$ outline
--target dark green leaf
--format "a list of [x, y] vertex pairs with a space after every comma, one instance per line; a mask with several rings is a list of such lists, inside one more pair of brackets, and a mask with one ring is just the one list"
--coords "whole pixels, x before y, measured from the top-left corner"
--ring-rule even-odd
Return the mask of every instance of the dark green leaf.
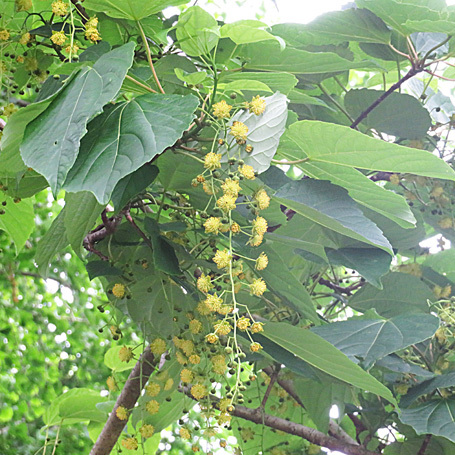
[[97, 277], [104, 276], [119, 276], [123, 274], [122, 270], [115, 267], [110, 264], [110, 262], [101, 260], [95, 260], [87, 263], [86, 268], [90, 279], [92, 280]]
[[191, 95], [184, 97], [177, 95], [158, 95], [151, 94], [140, 96], [129, 102], [123, 102], [106, 108], [103, 114], [96, 118], [90, 123], [88, 134], [83, 138], [79, 155], [65, 182], [64, 186], [67, 191], [75, 192], [84, 190], [92, 192], [100, 202], [104, 204], [108, 203], [112, 193], [119, 180], [135, 171], [174, 143], [188, 127], [194, 117], [194, 112], [198, 105], [198, 99]]
[[24, 140], [21, 146], [21, 154], [26, 165], [32, 167], [46, 178], [55, 194], [60, 189], [77, 157], [81, 138], [86, 132], [86, 125], [91, 118], [100, 112], [105, 104], [114, 99], [132, 62], [135, 45], [134, 41], [105, 54], [94, 64], [93, 68], [84, 68], [70, 81], [65, 84], [65, 88], [57, 94], [48, 108], [35, 119], [27, 125]]

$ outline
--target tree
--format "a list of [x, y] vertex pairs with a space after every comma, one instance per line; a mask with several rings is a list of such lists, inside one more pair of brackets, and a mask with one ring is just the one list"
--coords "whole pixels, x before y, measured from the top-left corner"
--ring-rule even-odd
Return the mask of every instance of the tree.
[[[0, 389], [2, 395], [0, 445], [2, 453], [79, 453], [102, 454], [219, 452], [280, 455], [324, 453], [322, 447], [350, 455], [453, 454], [455, 445], [455, 378], [453, 293], [454, 183], [452, 132], [455, 108], [438, 83], [452, 78], [454, 10], [442, 0], [357, 0], [355, 7], [324, 15], [310, 24], [281, 24], [270, 27], [259, 21], [225, 23], [183, 0], [144, 2], [3, 0], [0, 33], [2, 103], [0, 155], [2, 279], [1, 331], [4, 343]], [[167, 18], [162, 12], [168, 6], [179, 6], [181, 14]], [[433, 239], [431, 249], [420, 246], [425, 239]]]

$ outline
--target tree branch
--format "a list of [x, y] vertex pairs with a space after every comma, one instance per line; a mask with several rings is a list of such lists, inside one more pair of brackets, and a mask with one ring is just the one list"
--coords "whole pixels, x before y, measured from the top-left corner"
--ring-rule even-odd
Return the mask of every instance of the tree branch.
[[364, 110], [350, 126], [352, 129], [356, 129], [360, 122], [361, 122], [368, 116], [370, 112], [374, 109], [392, 93], [397, 89], [407, 80], [411, 78], [423, 70], [418, 67], [412, 67], [407, 73], [394, 84], [376, 100], [366, 109]]
[[133, 408], [138, 400], [143, 389], [155, 367], [153, 354], [151, 352], [150, 347], [147, 347], [136, 364], [128, 378], [123, 389], [114, 406], [113, 410], [90, 453], [90, 455], [109, 455], [114, 447], [127, 422], [119, 419], [116, 414], [116, 411], [119, 406], [122, 406], [129, 410]]
[[425, 455], [426, 449], [427, 449], [432, 437], [432, 435], [431, 434], [427, 434], [424, 439], [420, 448], [417, 454], [418, 455]]
[[82, 23], [84, 24], [88, 21], [89, 17], [89, 16], [85, 10], [85, 8], [80, 4], [79, 0], [71, 0], [71, 4], [72, 2], [75, 6], [81, 18]]

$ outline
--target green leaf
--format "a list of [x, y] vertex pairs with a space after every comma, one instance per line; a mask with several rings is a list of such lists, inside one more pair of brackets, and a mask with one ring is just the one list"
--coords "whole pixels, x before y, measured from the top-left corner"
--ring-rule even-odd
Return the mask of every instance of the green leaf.
[[391, 251], [391, 245], [374, 223], [365, 217], [355, 202], [348, 196], [347, 191], [328, 182], [309, 179], [291, 182], [280, 189], [274, 196], [280, 203], [319, 224], [341, 234], [378, 247], [387, 251]]
[[88, 134], [83, 138], [79, 155], [65, 182], [64, 186], [67, 191], [74, 192], [86, 190], [92, 192], [100, 203], [107, 204], [116, 185], [124, 177], [130, 174], [172, 145], [188, 127], [194, 117], [194, 112], [198, 105], [198, 100], [195, 96], [165, 95], [148, 94], [136, 98], [130, 101], [108, 106], [103, 114], [94, 119], [90, 124]]
[[159, 224], [153, 219], [148, 216], [145, 220], [145, 229], [150, 234], [153, 248], [153, 255], [155, 267], [159, 270], [171, 275], [180, 275], [181, 273], [179, 266], [179, 262], [174, 249], [163, 236], [160, 235]]
[[115, 209], [118, 210], [122, 209], [131, 199], [145, 190], [157, 177], [159, 170], [156, 166], [147, 164], [146, 164], [135, 171], [121, 179], [117, 184], [114, 189], [111, 196]]
[[210, 14], [198, 6], [192, 6], [180, 15], [176, 28], [176, 34], [179, 46], [187, 55], [194, 56], [206, 55], [215, 47], [219, 40], [220, 36], [218, 23]]
[[151, 15], [157, 13], [170, 6], [176, 6], [186, 4], [188, 0], [155, 0], [145, 3], [132, 0], [85, 0], [84, 7], [91, 10], [104, 13], [109, 16], [114, 18], [135, 20], [139, 20]]
[[[431, 118], [428, 112], [418, 100], [412, 96], [407, 94], [394, 92], [369, 113], [362, 123], [369, 127], [387, 134], [409, 139], [418, 139], [424, 137], [432, 124]], [[346, 108], [353, 118], [356, 118], [371, 105], [381, 96], [385, 93], [383, 90], [360, 89], [358, 90], [351, 90], [345, 95], [344, 102]]]
[[392, 259], [391, 255], [381, 250], [374, 248], [341, 248], [339, 249], [326, 249], [326, 253], [329, 260], [333, 265], [342, 265], [355, 270], [375, 287], [382, 288], [381, 277], [387, 273], [388, 273]]
[[50, 227], [38, 243], [35, 259], [38, 265], [38, 269], [41, 275], [46, 276], [51, 261], [57, 253], [64, 249], [69, 243], [67, 236], [64, 222], [65, 214], [65, 208], [63, 208], [56, 218], [55, 218]]
[[455, 249], [448, 249], [434, 254], [428, 255], [422, 265], [430, 268], [442, 275], [455, 284]]
[[313, 328], [312, 331], [332, 344], [349, 357], [353, 356], [362, 358], [364, 367], [369, 369], [375, 361], [387, 355], [423, 341], [433, 336], [439, 325], [439, 319], [431, 315], [411, 314], [405, 314], [385, 320], [379, 319], [368, 320], [362, 319], [354, 319], [346, 321], [335, 322], [322, 326]]
[[13, 241], [15, 245], [16, 254], [18, 254], [25, 244], [35, 227], [35, 218], [32, 199], [23, 200], [19, 202], [15, 202], [13, 198], [9, 197], [4, 192], [0, 192], [0, 210], [5, 213], [0, 214], [0, 230], [6, 231]]
[[24, 140], [21, 146], [21, 154], [26, 165], [32, 167], [46, 178], [55, 194], [60, 189], [67, 175], [77, 158], [81, 138], [86, 132], [87, 122], [94, 116], [101, 111], [104, 105], [116, 97], [124, 78], [132, 62], [135, 45], [133, 41], [101, 56], [92, 68], [84, 68], [77, 74], [53, 100], [49, 107], [27, 126]]
[[[105, 353], [104, 358], [104, 364], [109, 368], [115, 373], [128, 370], [133, 368], [136, 364], [137, 360], [133, 358], [127, 362], [122, 362], [119, 357], [119, 353], [123, 346], [113, 346]], [[126, 345], [126, 346], [132, 349], [135, 347]]]
[[264, 336], [278, 344], [309, 364], [333, 377], [359, 388], [376, 394], [386, 399], [392, 404], [397, 405], [397, 404], [390, 390], [350, 360], [341, 352], [328, 342], [311, 331], [285, 323], [274, 323], [268, 322], [264, 327]]
[[245, 164], [252, 166], [256, 172], [261, 173], [268, 169], [277, 149], [281, 136], [284, 132], [287, 118], [287, 97], [279, 93], [276, 93], [269, 97], [265, 97], [266, 107], [264, 113], [257, 115], [251, 112], [241, 110], [233, 116], [229, 124], [230, 126], [235, 120], [244, 123], [248, 128], [247, 143], [253, 146], [253, 152], [246, 152], [244, 146], [237, 145], [235, 139], [230, 136], [226, 141], [226, 145], [221, 148], [219, 153], [223, 154], [223, 162], [228, 161], [228, 157], [234, 156], [244, 160]]
[[283, 71], [295, 74], [314, 74], [346, 71], [350, 69], [363, 69], [365, 70], [378, 69], [378, 65], [371, 61], [362, 61], [358, 62], [347, 60], [332, 52], [319, 52], [315, 53], [288, 47], [282, 51], [279, 44], [268, 41], [264, 42], [244, 45], [239, 49], [238, 53], [246, 62], [244, 67], [250, 70], [273, 71]]
[[403, 273], [394, 272], [388, 274], [382, 279], [383, 289], [380, 290], [368, 284], [361, 288], [349, 301], [349, 306], [359, 311], [364, 312], [370, 309], [376, 309], [377, 313], [387, 318], [403, 314], [422, 313], [429, 313], [429, 308], [428, 301], [434, 298], [433, 294], [427, 285], [426, 285], [417, 277]]
[[225, 91], [237, 91], [241, 93], [243, 91], [266, 92], [270, 92], [272, 91], [267, 85], [262, 82], [254, 80], [246, 79], [241, 79], [226, 84], [222, 84], [222, 83], [218, 85], [219, 89]]
[[417, 434], [430, 434], [438, 436], [442, 436], [455, 443], [455, 400], [432, 400], [411, 409], [404, 409], [399, 417], [402, 423], [412, 426]]
[[123, 274], [122, 270], [111, 265], [110, 262], [102, 260], [94, 260], [87, 263], [86, 267], [89, 278], [92, 280], [97, 277], [102, 276], [120, 276]]
[[[341, 166], [378, 171], [402, 173], [408, 173], [442, 179], [455, 180], [455, 171], [442, 160], [431, 153], [423, 150], [401, 146], [370, 137], [348, 127], [317, 121], [301, 121], [292, 124], [285, 135], [286, 139], [294, 142], [296, 155], [298, 154], [300, 159], [308, 158], [309, 162], [319, 162], [337, 164]], [[319, 138], [324, 138], [323, 142]]]
[[351, 8], [343, 11], [335, 11], [324, 14], [308, 24], [283, 24], [275, 25], [272, 29], [273, 33], [280, 35], [283, 33], [285, 39], [291, 38], [290, 44], [294, 46], [303, 45], [311, 45], [340, 44], [346, 41], [353, 41], [369, 43], [376, 43], [389, 44], [391, 32], [381, 19], [374, 15], [371, 11], [364, 9], [357, 9]]
[[43, 417], [45, 425], [50, 426], [59, 425], [63, 420], [65, 424], [87, 421], [89, 420], [94, 421], [105, 422], [106, 418], [106, 414], [96, 407], [97, 403], [105, 402], [106, 398], [100, 396], [100, 392], [85, 388], [76, 388], [71, 390], [56, 398]]
[[263, 72], [243, 71], [241, 72], [229, 72], [223, 73], [220, 79], [221, 83], [228, 82], [251, 80], [261, 82], [271, 89], [274, 92], [278, 91], [284, 95], [288, 95], [298, 82], [298, 80], [293, 74], [281, 72]]
[[222, 38], [229, 38], [238, 45], [241, 44], [253, 43], [268, 40], [277, 40], [278, 38], [265, 30], [263, 29], [268, 27], [268, 25], [260, 21], [254, 20], [242, 20], [227, 24], [226, 24], [221, 27], [220, 32]]
[[83, 250], [82, 243], [87, 233], [92, 229], [94, 224], [104, 207], [103, 205], [99, 204], [93, 194], [87, 191], [76, 193], [67, 193], [65, 197], [65, 213], [64, 224], [66, 232], [66, 236], [73, 249], [80, 258]]
[[199, 71], [192, 73], [188, 73], [182, 69], [180, 68], [175, 68], [174, 70], [177, 77], [184, 82], [191, 85], [196, 85], [200, 84], [207, 78], [207, 74], [206, 71]]

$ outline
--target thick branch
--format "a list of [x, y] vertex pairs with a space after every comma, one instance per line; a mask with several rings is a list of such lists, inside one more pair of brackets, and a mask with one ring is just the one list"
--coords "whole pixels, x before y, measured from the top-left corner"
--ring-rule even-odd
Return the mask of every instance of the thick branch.
[[298, 436], [307, 440], [314, 444], [333, 450], [339, 451], [348, 455], [378, 455], [378, 452], [372, 452], [358, 445], [349, 444], [345, 442], [326, 435], [319, 431], [275, 416], [264, 414], [257, 410], [250, 409], [242, 406], [236, 406], [231, 415], [250, 421], [256, 424], [263, 424], [268, 427], [293, 435]]
[[81, 18], [82, 23], [84, 24], [88, 21], [89, 17], [89, 16], [85, 10], [85, 9], [78, 0], [71, 0], [71, 4], [72, 2], [75, 6]]
[[417, 454], [418, 455], [425, 455], [426, 451], [431, 440], [432, 435], [431, 434], [427, 434], [424, 439], [420, 448]]
[[122, 391], [116, 402], [114, 407], [104, 427], [90, 453], [90, 455], [109, 455], [114, 447], [126, 424], [125, 420], [121, 420], [116, 416], [116, 411], [119, 406], [122, 406], [129, 410], [133, 408], [140, 396], [141, 392], [148, 380], [155, 367], [154, 364], [154, 357], [148, 346], [136, 364], [128, 378]]
[[370, 112], [374, 109], [392, 93], [401, 86], [404, 82], [417, 74], [423, 70], [412, 67], [407, 73], [394, 84], [376, 100], [366, 109], [363, 111], [351, 125], [350, 128], [356, 129], [360, 122], [364, 120], [368, 116]]

